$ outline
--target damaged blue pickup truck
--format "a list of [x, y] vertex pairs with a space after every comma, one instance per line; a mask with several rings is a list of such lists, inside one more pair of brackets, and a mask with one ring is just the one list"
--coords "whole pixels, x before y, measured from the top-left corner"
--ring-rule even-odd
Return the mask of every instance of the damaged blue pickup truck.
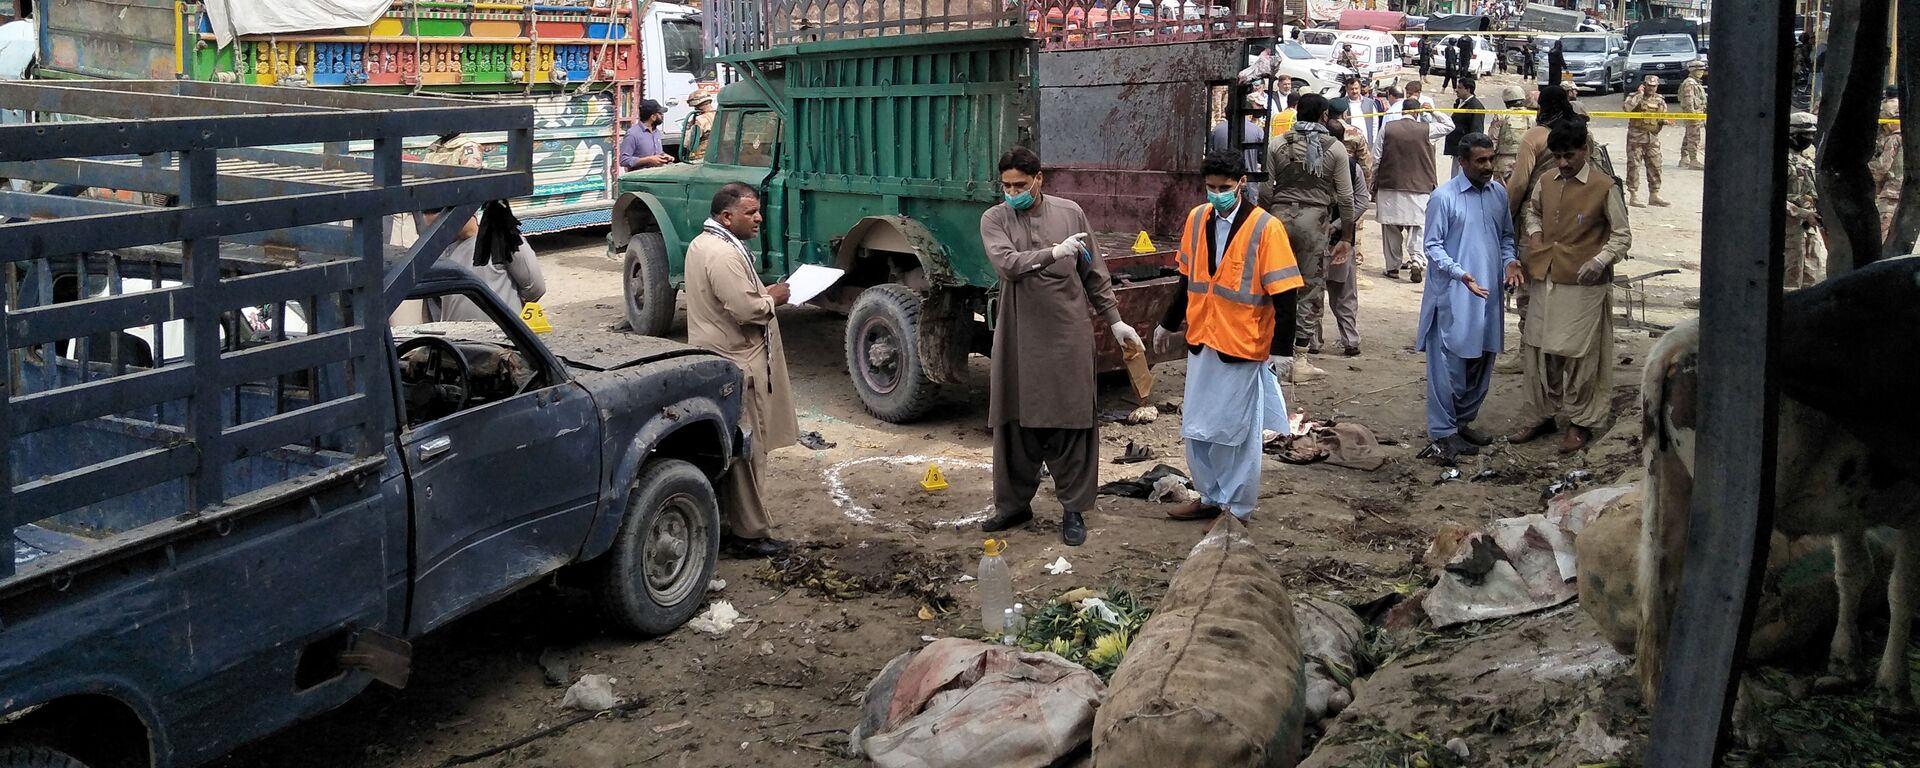
[[[590, 329], [537, 335], [469, 270], [435, 261], [481, 204], [531, 191], [533, 109], [433, 99], [182, 81], [61, 84], [0, 81], [0, 108], [33, 112], [39, 122], [1, 127], [0, 204], [0, 344], [7, 358], [0, 394], [0, 530], [9, 534], [0, 566], [0, 767], [192, 766], [343, 703], [375, 681], [404, 686], [415, 638], [560, 570], [591, 586], [616, 630], [641, 638], [673, 631], [699, 608], [718, 553], [720, 523], [714, 485], [747, 448], [738, 428], [740, 371], [719, 357], [664, 340]], [[507, 136], [505, 164], [471, 168], [405, 162], [402, 141], [454, 130]], [[397, 310], [460, 300], [480, 311], [460, 321], [393, 325]], [[393, 214], [448, 209], [408, 249], [387, 244]]]

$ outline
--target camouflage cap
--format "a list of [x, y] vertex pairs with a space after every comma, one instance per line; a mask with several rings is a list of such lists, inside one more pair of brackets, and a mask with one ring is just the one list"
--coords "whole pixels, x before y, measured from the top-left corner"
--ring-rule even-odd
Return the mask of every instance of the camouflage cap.
[[1882, 119], [1898, 119], [1901, 117], [1900, 108], [1900, 102], [1896, 99], [1886, 99], [1881, 106], [1880, 115]]
[[1817, 127], [1817, 118], [1813, 113], [1802, 111], [1796, 111], [1790, 116], [1789, 127], [1791, 132], [1814, 132]]
[[1690, 71], [1695, 70], [1704, 70], [1708, 67], [1705, 62], [1698, 59], [1687, 62], [1686, 69]]
[[1508, 85], [1503, 90], [1502, 97], [1503, 101], [1510, 104], [1515, 103], [1521, 103], [1525, 102], [1527, 98], [1526, 91], [1518, 85]]
[[1661, 82], [1660, 78], [1656, 75], [1647, 75], [1643, 77], [1642, 85], [1651, 85], [1658, 86]]
[[714, 97], [709, 93], [704, 91], [697, 91], [688, 97], [687, 104], [692, 107], [698, 108], [712, 102]]

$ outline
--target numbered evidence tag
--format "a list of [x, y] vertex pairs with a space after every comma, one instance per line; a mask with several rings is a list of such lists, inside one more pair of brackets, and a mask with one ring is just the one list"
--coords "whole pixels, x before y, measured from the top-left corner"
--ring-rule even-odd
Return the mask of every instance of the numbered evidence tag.
[[528, 302], [523, 305], [521, 318], [534, 333], [548, 333], [554, 330], [547, 318], [541, 305], [537, 302]]

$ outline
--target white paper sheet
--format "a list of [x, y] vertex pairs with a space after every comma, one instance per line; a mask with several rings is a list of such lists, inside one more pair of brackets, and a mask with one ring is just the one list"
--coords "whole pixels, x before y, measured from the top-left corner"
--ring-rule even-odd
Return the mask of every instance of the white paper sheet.
[[798, 305], [807, 303], [837, 282], [844, 274], [844, 270], [816, 265], [803, 265], [786, 280], [791, 292], [789, 304]]

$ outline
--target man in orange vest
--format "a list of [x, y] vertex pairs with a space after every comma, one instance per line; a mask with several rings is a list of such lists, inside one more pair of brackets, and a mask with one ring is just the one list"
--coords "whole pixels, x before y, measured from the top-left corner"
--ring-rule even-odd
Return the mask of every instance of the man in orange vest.
[[1201, 166], [1209, 202], [1193, 209], [1186, 219], [1178, 252], [1183, 289], [1154, 334], [1155, 345], [1162, 349], [1184, 320], [1188, 350], [1184, 416], [1181, 430], [1197, 499], [1167, 513], [1174, 520], [1212, 519], [1224, 510], [1245, 521], [1252, 515], [1259, 499], [1264, 430], [1287, 434], [1288, 416], [1278, 383], [1291, 373], [1297, 297], [1305, 284], [1281, 220], [1242, 199], [1246, 170], [1240, 152], [1211, 152]]

